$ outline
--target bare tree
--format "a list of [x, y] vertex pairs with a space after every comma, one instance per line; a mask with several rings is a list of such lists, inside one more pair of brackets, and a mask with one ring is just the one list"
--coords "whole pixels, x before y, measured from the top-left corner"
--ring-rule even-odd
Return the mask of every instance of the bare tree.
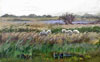
[[73, 14], [69, 14], [67, 13], [59, 17], [59, 19], [64, 21], [66, 25], [67, 24], [72, 24], [72, 21], [74, 21], [75, 17]]

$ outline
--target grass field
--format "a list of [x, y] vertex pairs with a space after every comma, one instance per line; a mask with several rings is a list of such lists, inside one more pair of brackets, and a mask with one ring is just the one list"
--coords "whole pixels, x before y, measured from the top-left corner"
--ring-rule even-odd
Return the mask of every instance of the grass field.
[[[58, 20], [59, 18], [59, 16], [55, 16], [57, 17], [36, 17], [32, 18], [26, 17], [0, 17], [0, 21], [19, 21], [17, 20], [26, 21], [43, 21], [54, 20]], [[80, 18], [76, 17], [75, 20], [80, 21], [81, 20], [85, 21], [83, 20], [90, 21], [95, 21], [100, 19], [94, 18]]]
[[0, 17], [0, 20], [5, 21], [19, 21], [17, 20], [26, 21], [39, 21], [52, 20], [57, 20], [59, 18], [57, 17], [41, 17], [29, 18], [22, 18], [14, 17], [16, 18], [12, 17]]
[[[0, 22], [0, 61], [3, 62], [33, 62], [31, 61], [40, 62], [73, 62], [98, 62], [100, 61], [99, 57], [100, 59], [100, 24], [89, 24], [85, 25], [81, 24], [68, 25], [46, 24], [32, 24], [34, 23], [18, 24], [10, 23]], [[62, 28], [63, 30], [64, 28], [68, 30], [68, 29], [72, 30], [76, 29], [80, 31], [80, 34], [76, 34], [68, 35], [64, 33], [61, 32]], [[52, 32], [53, 33], [46, 36], [41, 36], [40, 37], [39, 32], [44, 29], [46, 30], [51, 29]], [[64, 54], [63, 55], [63, 56], [60, 55]]]

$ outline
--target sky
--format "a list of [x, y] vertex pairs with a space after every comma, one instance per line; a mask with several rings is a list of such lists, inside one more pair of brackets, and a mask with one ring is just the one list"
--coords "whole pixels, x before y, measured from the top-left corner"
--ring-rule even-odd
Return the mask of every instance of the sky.
[[44, 14], [49, 15], [47, 14], [54, 15], [60, 15], [66, 12], [78, 14], [90, 13], [92, 14], [99, 13], [100, 11], [100, 0], [0, 0], [0, 16], [6, 14], [14, 14], [19, 16], [22, 15], [27, 15], [31, 14], [42, 15]]

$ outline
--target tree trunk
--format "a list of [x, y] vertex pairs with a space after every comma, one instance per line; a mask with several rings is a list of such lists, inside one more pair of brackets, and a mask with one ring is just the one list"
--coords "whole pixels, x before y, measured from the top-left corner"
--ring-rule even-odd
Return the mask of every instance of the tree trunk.
[[70, 23], [66, 20], [64, 20], [65, 24], [69, 24]]
[[72, 24], [72, 21], [70, 20], [68, 20], [69, 24]]

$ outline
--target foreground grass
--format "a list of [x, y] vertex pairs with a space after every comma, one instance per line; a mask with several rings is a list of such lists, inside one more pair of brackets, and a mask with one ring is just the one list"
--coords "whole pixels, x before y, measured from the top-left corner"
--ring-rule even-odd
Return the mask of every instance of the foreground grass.
[[21, 59], [13, 58], [9, 58], [5, 59], [5, 58], [0, 59], [1, 62], [35, 62], [33, 61], [38, 62], [67, 62], [65, 61], [70, 62], [99, 62], [100, 60], [99, 58], [100, 58], [100, 57], [96, 57], [94, 58], [85, 60], [75, 59], [75, 57], [71, 58], [63, 59], [53, 59], [47, 58], [37, 57], [39, 58], [29, 59]]
[[[37, 57], [37, 54], [41, 54], [39, 55], [43, 54], [48, 57], [48, 54], [55, 52], [58, 53], [68, 53], [81, 54], [83, 55], [88, 54], [92, 52], [94, 52], [99, 49], [100, 45], [100, 40], [99, 40], [100, 38], [99, 37], [100, 35], [95, 33], [96, 34], [91, 33], [87, 34], [80, 34], [80, 36], [75, 34], [71, 35], [73, 36], [68, 36], [64, 34], [53, 34], [46, 36], [41, 36], [37, 34], [39, 33], [2, 33], [0, 36], [1, 36], [0, 39], [2, 38], [2, 41], [0, 41], [1, 42], [0, 49], [0, 56], [3, 57], [17, 57], [17, 55], [25, 54], [33, 57], [36, 55]], [[92, 38], [91, 35], [91, 34], [93, 34]], [[88, 37], [85, 37], [86, 36]]]
[[[96, 45], [84, 44], [64, 44], [66, 45], [54, 44], [53, 46], [49, 44], [36, 44], [34, 45], [33, 43], [33, 47], [31, 44], [31, 46], [27, 43], [24, 45], [18, 44], [17, 46], [18, 41], [17, 43], [12, 43], [14, 44], [8, 43], [9, 44], [5, 43], [1, 48], [0, 46], [0, 51], [1, 51], [0, 53], [3, 55], [0, 55], [1, 57], [0, 61], [1, 60], [3, 62], [14, 62], [12, 61], [19, 62], [28, 62], [26, 61], [30, 62], [33, 61], [38, 62], [42, 62], [40, 61], [44, 62], [48, 62], [48, 61], [52, 62], [59, 61], [64, 62], [68, 61], [69, 62], [74, 62], [72, 61], [76, 62], [79, 61], [79, 62], [83, 61], [81, 62], [85, 61], [86, 62], [91, 61], [91, 59], [95, 62], [99, 62], [99, 59], [97, 58], [100, 58], [99, 53], [100, 55], [100, 49], [97, 48], [100, 48]], [[61, 59], [60, 58], [58, 59], [54, 59], [52, 54], [51, 54], [52, 52], [65, 53], [69, 53], [67, 52], [71, 53], [80, 54], [84, 56], [84, 58], [79, 57], [75, 56], [69, 58], [65, 58]], [[17, 55], [21, 55], [22, 54], [27, 55], [32, 57], [29, 59], [22, 57], [17, 57]], [[1, 49], [2, 47], [4, 49], [2, 50]], [[97, 54], [94, 54], [95, 53]]]
[[[85, 62], [83, 61], [87, 62], [91, 61], [95, 62], [99, 62], [100, 60], [97, 58], [100, 58], [100, 35], [99, 31], [100, 33], [100, 28], [99, 26], [89, 27], [74, 28], [75, 29], [77, 29], [82, 33], [78, 34], [74, 34], [70, 36], [64, 33], [61, 33], [61, 29], [64, 29], [61, 27], [51, 27], [51, 25], [48, 27], [47, 28], [51, 29], [53, 33], [46, 36], [40, 36], [39, 33], [41, 30], [39, 29], [34, 29], [33, 26], [37, 27], [41, 27], [41, 25], [35, 26], [36, 25], [32, 25], [31, 24], [32, 28], [28, 28], [31, 26], [29, 25], [25, 25], [24, 28], [22, 24], [22, 27], [18, 28], [17, 27], [19, 26], [10, 26], [10, 28], [6, 28], [5, 30], [5, 28], [1, 29], [0, 38], [0, 61], [3, 62], [33, 62], [31, 61], [40, 62], [60, 62], [58, 61], [65, 62], [82, 62], [80, 61]], [[63, 53], [67, 53], [81, 55], [84, 57], [71, 56], [73, 57], [67, 58], [69, 57], [61, 59], [60, 58], [54, 59], [53, 54], [55, 53], [59, 54]], [[42, 25], [43, 28], [46, 25]], [[73, 30], [73, 28], [72, 28], [69, 29]], [[24, 55], [24, 57], [22, 56], [20, 55]]]
[[[11, 58], [9, 57], [13, 58], [11, 57], [20, 58], [27, 59], [27, 56], [26, 57], [26, 58], [18, 56], [19, 55], [23, 55], [21, 54], [27, 55], [31, 57], [32, 58], [36, 57], [40, 57], [43, 56], [43, 58], [53, 58], [53, 54], [51, 54], [55, 52], [58, 53], [67, 53], [80, 54], [87, 58], [87, 55], [91, 56], [93, 56], [89, 54], [97, 51], [99, 51], [100, 53], [99, 46], [98, 45], [84, 44], [86, 43], [77, 44], [79, 43], [75, 44], [66, 44], [68, 43], [61, 45], [63, 44], [47, 44], [49, 43], [45, 44], [46, 43], [41, 44], [35, 43], [36, 44], [32, 44], [28, 43], [31, 41], [29, 40], [23, 45], [22, 41], [14, 42], [8, 42], [8, 41], [0, 46], [0, 57], [3, 58]], [[95, 54], [98, 55], [98, 53]], [[78, 58], [77, 56], [76, 59]]]
[[40, 36], [39, 33], [33, 32], [27, 32], [29, 33], [25, 32], [16, 32], [18, 33], [14, 32], [9, 32], [11, 33], [4, 33], [0, 34], [0, 39], [2, 39], [1, 43], [4, 43], [9, 40], [9, 41], [13, 41], [17, 42], [19, 39], [20, 41], [23, 40], [23, 42], [27, 42], [29, 37], [30, 39], [31, 37], [31, 42], [33, 43], [37, 42], [38, 43], [47, 43], [45, 42], [50, 43], [57, 43], [64, 44], [64, 42], [69, 43], [84, 43], [85, 42], [91, 44], [95, 44], [99, 42], [100, 38], [100, 33], [92, 32], [86, 33], [74, 34], [70, 35], [70, 36], [64, 33], [56, 33], [50, 34], [46, 36], [42, 35], [44, 36]]

